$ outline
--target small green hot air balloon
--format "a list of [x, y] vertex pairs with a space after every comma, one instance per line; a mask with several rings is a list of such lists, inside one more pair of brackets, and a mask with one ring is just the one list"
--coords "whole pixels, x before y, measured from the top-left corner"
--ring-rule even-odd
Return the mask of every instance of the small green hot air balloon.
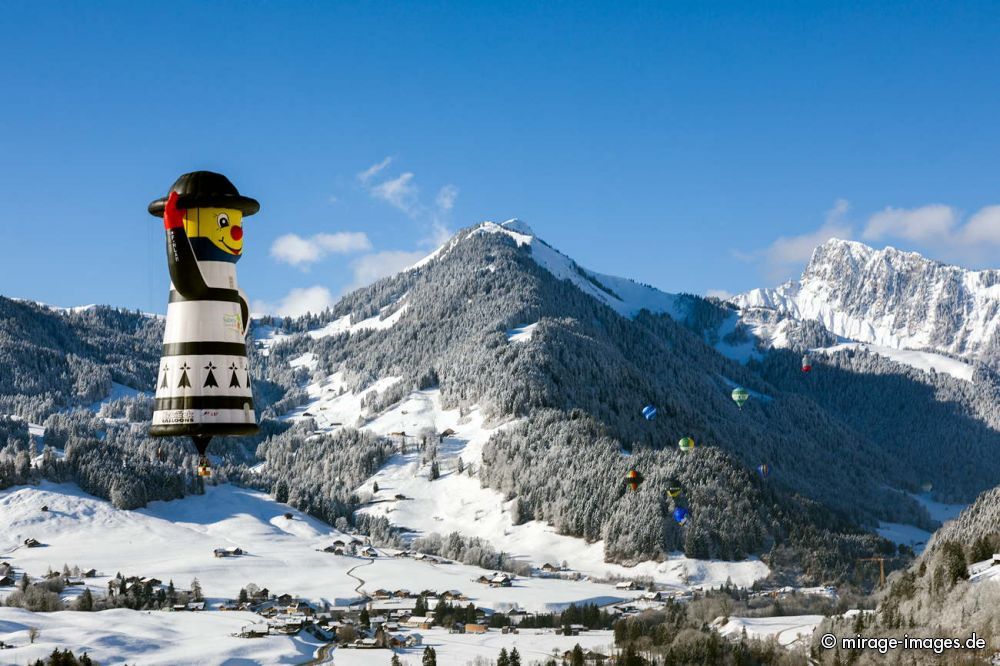
[[692, 450], [695, 446], [694, 440], [690, 437], [683, 437], [678, 443], [679, 449], [683, 452], [688, 452]]
[[740, 410], [750, 397], [748, 390], [742, 387], [736, 387], [731, 394], [732, 400], [737, 404]]

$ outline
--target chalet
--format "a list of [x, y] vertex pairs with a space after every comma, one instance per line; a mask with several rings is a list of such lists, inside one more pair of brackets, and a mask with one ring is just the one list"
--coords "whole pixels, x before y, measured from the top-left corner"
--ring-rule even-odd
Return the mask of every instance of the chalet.
[[445, 601], [464, 601], [468, 599], [461, 591], [457, 590], [448, 590], [441, 595]]
[[482, 584], [489, 584], [491, 580], [490, 576], [482, 575], [475, 579], [475, 582]]
[[31, 548], [38, 547], [42, 545], [39, 541], [33, 538], [26, 538], [23, 543], [26, 547]]
[[409, 598], [412, 596], [410, 591], [405, 589], [400, 589], [393, 592], [393, 596], [397, 598]]
[[142, 577], [138, 582], [144, 585], [148, 584], [149, 585], [155, 587], [162, 585], [162, 581], [154, 577]]
[[41, 508], [42, 513], [43, 512], [47, 512], [49, 511], [49, 507], [47, 505], [43, 505]]
[[190, 602], [186, 605], [185, 609], [189, 611], [203, 611], [205, 608], [205, 604], [204, 600], [199, 602]]
[[384, 589], [376, 589], [372, 595], [373, 599], [388, 599], [392, 597], [392, 592]]
[[329, 545], [322, 550], [327, 553], [331, 553], [337, 555], [344, 555], [344, 547], [336, 545]]
[[482, 634], [487, 633], [488, 629], [485, 625], [481, 624], [466, 623], [464, 626], [464, 633], [471, 634]]
[[218, 558], [240, 556], [244, 554], [244, 551], [239, 547], [226, 547], [224, 548], [218, 548], [214, 549], [214, 557]]
[[523, 610], [518, 609], [510, 611], [506, 614], [511, 623], [514, 626], [518, 625], [525, 619], [532, 616], [532, 613]]
[[84, 578], [92, 578], [97, 576], [98, 574], [97, 570], [92, 568], [86, 571], [82, 574]]
[[16, 583], [13, 577], [9, 575], [5, 575], [0, 578], [0, 587], [5, 587], [12, 586]]
[[68, 578], [64, 581], [66, 586], [82, 586], [86, 584], [82, 579], [76, 578]]
[[449, 437], [455, 435], [456, 433], [453, 429], [449, 428], [440, 433], [440, 437], [444, 438], [445, 437]]
[[489, 587], [512, 587], [512, 577], [505, 573], [497, 573], [489, 581]]
[[390, 640], [390, 645], [394, 647], [413, 648], [422, 645], [422, 635], [418, 633], [414, 632], [404, 635], [393, 635]]
[[431, 616], [411, 616], [402, 622], [403, 626], [411, 628], [424, 629], [430, 629], [433, 625], [435, 619]]
[[541, 566], [542, 571], [549, 573], [558, 573], [561, 569], [557, 566], [547, 562]]
[[371, 558], [378, 557], [378, 552], [373, 548], [369, 546], [361, 550], [360, 553], [362, 556]]
[[616, 589], [621, 590], [635, 590], [639, 589], [639, 588], [635, 581], [629, 580], [620, 581], [615, 585]]

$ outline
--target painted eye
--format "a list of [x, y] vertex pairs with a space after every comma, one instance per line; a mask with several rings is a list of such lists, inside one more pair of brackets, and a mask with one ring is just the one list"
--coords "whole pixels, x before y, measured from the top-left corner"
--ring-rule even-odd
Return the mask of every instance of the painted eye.
[[225, 228], [229, 226], [229, 216], [225, 213], [219, 213], [217, 219], [217, 223], [220, 228]]

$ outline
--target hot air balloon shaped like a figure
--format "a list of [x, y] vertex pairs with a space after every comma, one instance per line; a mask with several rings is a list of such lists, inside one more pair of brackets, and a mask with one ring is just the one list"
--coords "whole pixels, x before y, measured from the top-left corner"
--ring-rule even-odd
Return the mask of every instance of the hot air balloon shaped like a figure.
[[198, 475], [211, 475], [206, 450], [213, 436], [250, 435], [258, 431], [252, 395], [245, 339], [249, 324], [248, 300], [237, 284], [236, 265], [243, 252], [243, 219], [258, 212], [259, 202], [241, 194], [225, 176], [206, 170], [181, 175], [170, 189], [168, 195], [152, 202], [147, 209], [152, 215], [162, 217], [166, 234], [166, 252], [171, 284], [163, 345], [150, 435], [155, 437], [190, 436], [200, 456]]
[[677, 479], [671, 478], [668, 482], [666, 493], [672, 499], [678, 498], [683, 492], [683, 488], [681, 484]]
[[632, 469], [627, 473], [625, 478], [627, 487], [632, 491], [636, 491], [644, 480], [641, 473], [634, 469]]
[[738, 387], [732, 390], [731, 397], [732, 399], [737, 405], [741, 409], [748, 400], [750, 396], [749, 391], [742, 387]]

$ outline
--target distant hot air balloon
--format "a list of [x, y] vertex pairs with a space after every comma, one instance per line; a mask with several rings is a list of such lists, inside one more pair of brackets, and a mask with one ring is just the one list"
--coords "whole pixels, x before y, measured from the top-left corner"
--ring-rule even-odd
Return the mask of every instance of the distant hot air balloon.
[[626, 475], [626, 484], [631, 491], [636, 491], [643, 481], [641, 473], [634, 469], [631, 469]]
[[759, 474], [763, 479], [767, 479], [770, 473], [770, 469], [768, 463], [763, 463], [758, 465], [756, 469]]
[[642, 409], [642, 414], [646, 420], [654, 420], [657, 414], [657, 408], [652, 405], [647, 405]]
[[680, 496], [683, 492], [683, 488], [678, 480], [673, 478], [669, 480], [667, 488], [667, 493], [670, 498], [675, 499]]
[[803, 355], [801, 365], [802, 372], [807, 373], [811, 371], [812, 367], [811, 361], [808, 355]]
[[683, 525], [687, 522], [690, 514], [687, 508], [682, 507], [678, 507], [674, 509], [673, 514], [674, 519], [678, 524]]
[[750, 397], [748, 390], [742, 387], [736, 387], [731, 394], [732, 400], [737, 404], [740, 410]]
[[926, 482], [922, 484], [921, 488], [923, 492], [927, 493], [931, 492], [933, 488], [933, 484], [929, 482]]
[[695, 446], [694, 440], [690, 437], [683, 437], [678, 443], [679, 449], [683, 452], [688, 452], [692, 450]]

